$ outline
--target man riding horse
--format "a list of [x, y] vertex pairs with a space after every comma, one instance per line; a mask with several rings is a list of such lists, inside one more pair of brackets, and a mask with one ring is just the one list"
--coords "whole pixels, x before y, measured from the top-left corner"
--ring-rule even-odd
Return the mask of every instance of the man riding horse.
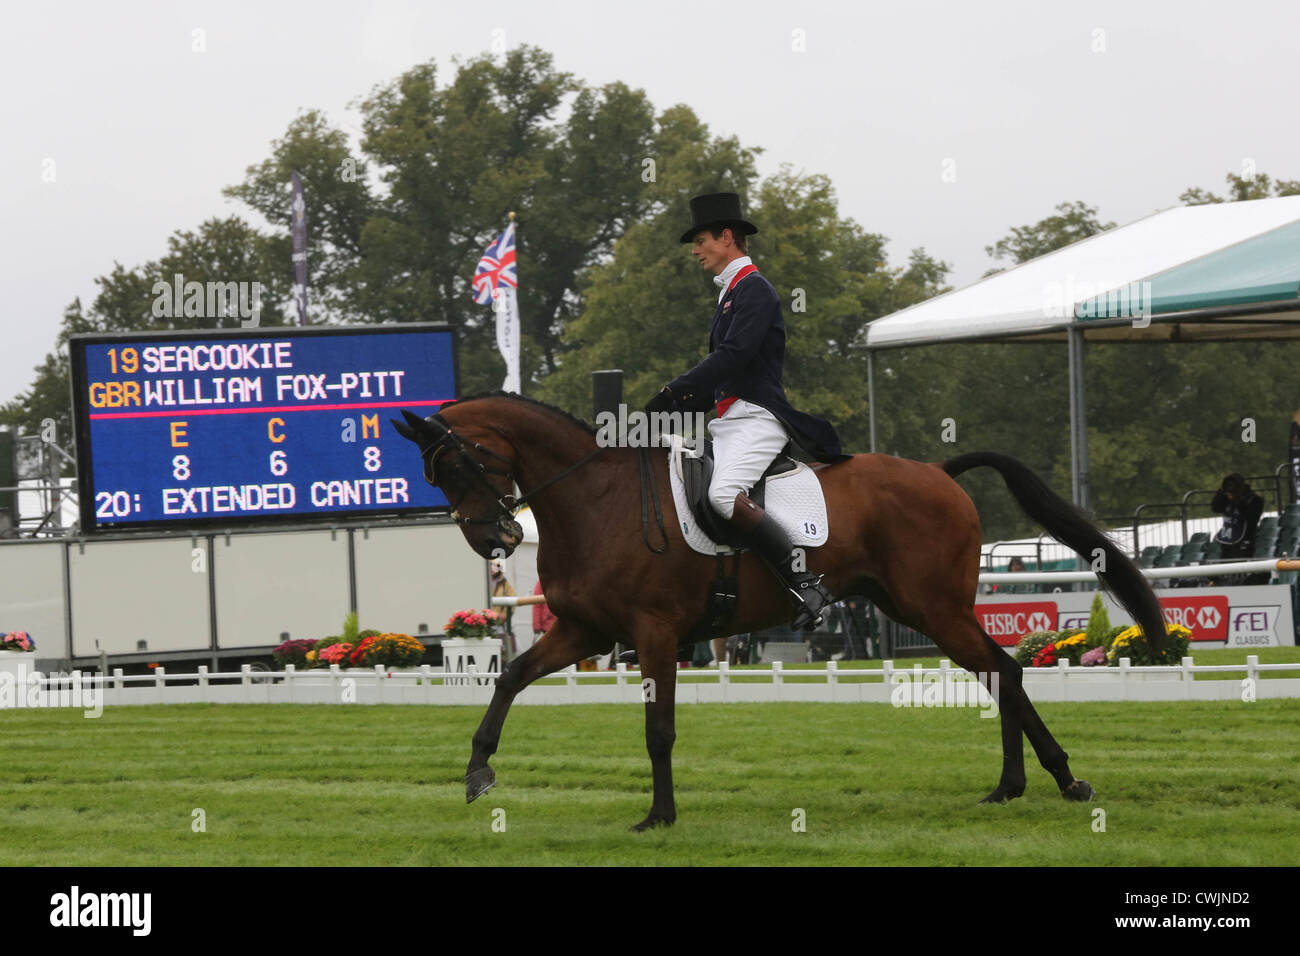
[[691, 200], [692, 225], [681, 236], [701, 265], [715, 274], [714, 282], [720, 290], [712, 321], [709, 356], [670, 383], [646, 404], [646, 411], [701, 411], [716, 406], [717, 416], [709, 425], [715, 462], [708, 501], [784, 584], [797, 610], [792, 628], [812, 630], [822, 622], [822, 609], [833, 600], [819, 575], [806, 571], [785, 530], [748, 497], [748, 493], [790, 440], [815, 460], [832, 462], [844, 459], [835, 429], [827, 422], [793, 409], [784, 393], [782, 372], [785, 346], [785, 331], [780, 300], [772, 284], [758, 272], [747, 253], [746, 238], [759, 230], [742, 215], [740, 197], [732, 192], [699, 195]]

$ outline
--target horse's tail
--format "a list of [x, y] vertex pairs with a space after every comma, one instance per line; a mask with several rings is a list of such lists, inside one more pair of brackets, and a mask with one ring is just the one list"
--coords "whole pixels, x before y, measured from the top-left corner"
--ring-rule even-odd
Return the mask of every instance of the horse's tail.
[[1042, 480], [1020, 461], [1007, 455], [989, 452], [978, 452], [959, 456], [942, 463], [943, 470], [952, 478], [974, 467], [989, 466], [998, 471], [1018, 504], [1027, 515], [1045, 528], [1054, 538], [1081, 555], [1092, 558], [1100, 551], [1103, 558], [1099, 574], [1104, 588], [1115, 597], [1142, 629], [1154, 648], [1165, 649], [1166, 633], [1163, 616], [1157, 598], [1146, 579], [1131, 560], [1076, 507], [1057, 496]]

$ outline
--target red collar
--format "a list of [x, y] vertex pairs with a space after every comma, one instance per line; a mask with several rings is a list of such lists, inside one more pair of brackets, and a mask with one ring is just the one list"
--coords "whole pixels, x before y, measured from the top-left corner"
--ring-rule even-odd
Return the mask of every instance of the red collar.
[[741, 279], [753, 272], [757, 272], [756, 266], [751, 263], [743, 267], [732, 279], [727, 288], [727, 292], [730, 292]]

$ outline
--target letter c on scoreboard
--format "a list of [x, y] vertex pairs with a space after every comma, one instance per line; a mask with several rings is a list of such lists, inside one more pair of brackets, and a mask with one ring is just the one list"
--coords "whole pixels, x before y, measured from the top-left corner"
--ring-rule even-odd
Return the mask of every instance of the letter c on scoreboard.
[[277, 425], [283, 428], [285, 424], [284, 420], [278, 417], [274, 417], [269, 420], [267, 426], [267, 431], [269, 440], [274, 443], [282, 443], [285, 439], [285, 435], [282, 431], [277, 433], [276, 428]]

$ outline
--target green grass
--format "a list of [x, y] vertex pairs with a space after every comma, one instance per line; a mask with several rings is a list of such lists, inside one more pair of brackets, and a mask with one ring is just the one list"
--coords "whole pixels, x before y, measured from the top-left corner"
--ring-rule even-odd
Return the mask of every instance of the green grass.
[[[972, 710], [907, 710], [867, 704], [726, 704], [679, 706], [675, 770], [679, 819], [675, 827], [639, 835], [626, 832], [649, 807], [649, 769], [639, 705], [519, 706], [511, 713], [497, 758], [498, 787], [467, 807], [462, 776], [481, 708], [418, 706], [177, 705], [115, 708], [90, 721], [78, 711], [14, 710], [0, 716], [0, 865], [455, 865], [459, 864], [802, 865], [1293, 865], [1300, 856], [1300, 708], [1293, 700], [1251, 702], [1041, 704], [1040, 713], [1071, 755], [1072, 769], [1098, 789], [1093, 804], [1066, 803], [1026, 746], [1029, 783], [1025, 796], [1004, 806], [978, 805], [1000, 770], [998, 725]], [[191, 832], [193, 809], [206, 811], [206, 833]], [[807, 832], [792, 831], [794, 810], [806, 812]], [[492, 831], [495, 808], [504, 809], [506, 832]], [[1106, 812], [1106, 832], [1093, 832], [1094, 810]]]

